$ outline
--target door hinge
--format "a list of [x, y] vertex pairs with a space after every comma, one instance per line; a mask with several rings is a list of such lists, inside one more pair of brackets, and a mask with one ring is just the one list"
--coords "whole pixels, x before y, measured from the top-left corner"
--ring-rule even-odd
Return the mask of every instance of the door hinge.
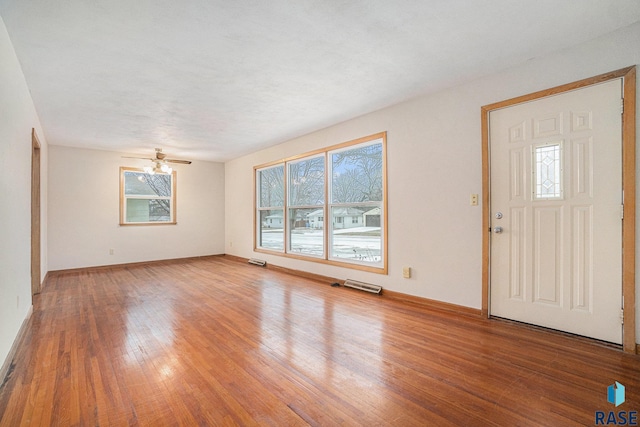
[[621, 98], [621, 102], [620, 106], [621, 110], [621, 114], [625, 113], [624, 112], [624, 98]]
[[624, 311], [622, 308], [620, 311], [620, 320], [621, 324], [624, 324]]
[[624, 205], [622, 205], [624, 204], [620, 205], [620, 219], [624, 220]]

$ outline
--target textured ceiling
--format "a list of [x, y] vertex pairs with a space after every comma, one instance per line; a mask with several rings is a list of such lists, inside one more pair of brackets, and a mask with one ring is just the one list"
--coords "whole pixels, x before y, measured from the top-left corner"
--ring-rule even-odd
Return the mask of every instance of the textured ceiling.
[[525, 1], [503, 0], [323, 0], [249, 0], [245, 1], [199, 0], [92, 0], [0, 0], [0, 12], [20, 61], [49, 144], [149, 154], [158, 146], [173, 157], [224, 161], [405, 100], [468, 81], [627, 26], [640, 19], [640, 0], [545, 0]]

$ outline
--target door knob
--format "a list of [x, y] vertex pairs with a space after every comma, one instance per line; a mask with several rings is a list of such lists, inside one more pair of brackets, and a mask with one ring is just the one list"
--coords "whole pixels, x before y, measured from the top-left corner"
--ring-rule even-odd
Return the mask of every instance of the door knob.
[[499, 234], [503, 232], [503, 228], [499, 226], [495, 227], [494, 228], [494, 232], [497, 234]]

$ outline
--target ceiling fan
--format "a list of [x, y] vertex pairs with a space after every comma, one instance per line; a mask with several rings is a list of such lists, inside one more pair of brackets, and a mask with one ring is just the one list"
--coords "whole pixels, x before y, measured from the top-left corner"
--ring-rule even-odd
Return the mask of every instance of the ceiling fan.
[[121, 156], [124, 158], [143, 159], [152, 161], [152, 165], [143, 167], [144, 171], [149, 174], [160, 173], [166, 173], [168, 174], [172, 172], [172, 168], [167, 163], [186, 164], [190, 164], [193, 162], [186, 160], [174, 159], [166, 158], [166, 154], [162, 152], [162, 148], [155, 148], [155, 158], [138, 157], [126, 156]]

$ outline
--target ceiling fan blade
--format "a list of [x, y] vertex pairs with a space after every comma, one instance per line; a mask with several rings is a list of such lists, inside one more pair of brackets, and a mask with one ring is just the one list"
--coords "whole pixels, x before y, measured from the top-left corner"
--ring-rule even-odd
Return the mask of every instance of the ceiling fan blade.
[[164, 159], [164, 161], [170, 163], [187, 164], [191, 164], [192, 162], [187, 160], [169, 159]]
[[146, 160], [155, 161], [156, 159], [146, 157], [142, 157], [126, 156], [121, 156], [122, 158], [139, 159]]

